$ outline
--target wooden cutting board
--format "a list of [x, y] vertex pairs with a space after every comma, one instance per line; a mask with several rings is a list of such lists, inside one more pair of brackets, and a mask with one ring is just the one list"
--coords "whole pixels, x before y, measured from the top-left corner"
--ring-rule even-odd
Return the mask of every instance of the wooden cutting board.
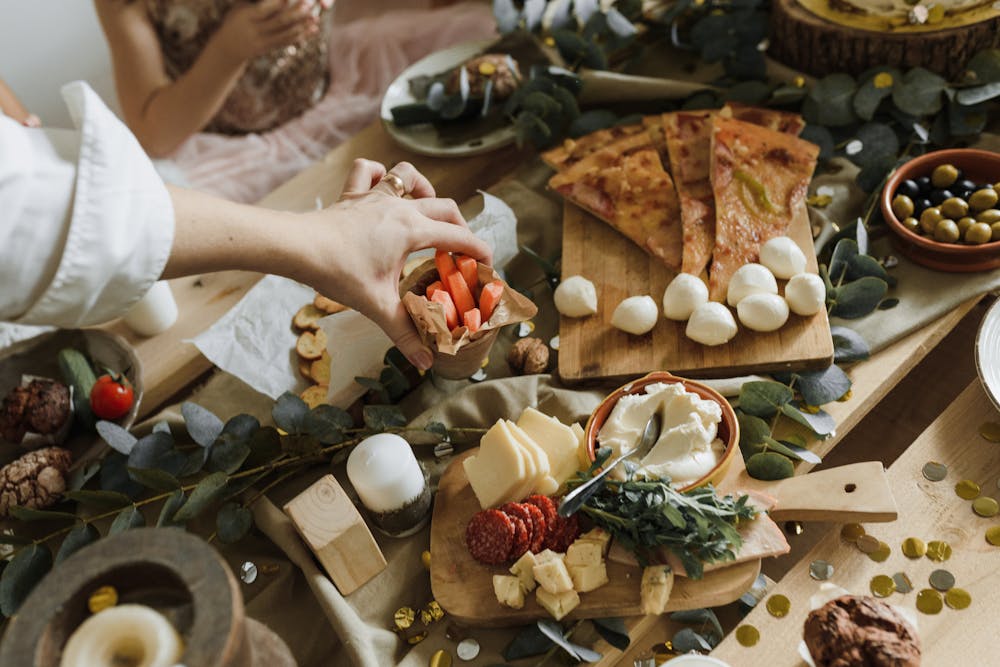
[[[579, 274], [594, 282], [598, 295], [598, 312], [593, 317], [560, 319], [559, 373], [563, 380], [628, 379], [657, 369], [695, 377], [721, 377], [760, 372], [824, 368], [832, 362], [833, 346], [826, 311], [808, 318], [792, 314], [784, 327], [773, 333], [758, 333], [741, 326], [738, 335], [727, 344], [714, 347], [704, 346], [684, 337], [685, 322], [675, 322], [661, 317], [654, 330], [644, 336], [633, 336], [610, 326], [611, 316], [616, 306], [627, 297], [648, 294], [661, 306], [663, 293], [673, 276], [671, 271], [612, 228], [578, 207], [567, 203], [564, 208], [562, 268], [563, 278]], [[808, 271], [817, 272], [817, 264], [807, 212], [803, 204], [794, 218], [789, 233], [806, 254]]]

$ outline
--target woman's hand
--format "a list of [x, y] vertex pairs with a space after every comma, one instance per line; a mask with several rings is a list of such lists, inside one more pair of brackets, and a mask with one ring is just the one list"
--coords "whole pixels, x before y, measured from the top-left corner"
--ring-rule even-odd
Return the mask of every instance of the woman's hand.
[[[431, 350], [423, 344], [399, 296], [399, 282], [405, 261], [412, 252], [427, 248], [436, 248], [464, 254], [488, 264], [492, 261], [491, 248], [472, 234], [453, 200], [436, 198], [431, 183], [409, 163], [399, 163], [387, 174], [385, 167], [377, 162], [357, 160], [346, 182], [342, 199], [328, 209], [305, 215], [309, 246], [314, 254], [303, 279], [323, 294], [354, 308], [374, 321], [391, 337], [398, 348], [417, 368], [428, 369], [434, 360]], [[414, 199], [406, 199], [399, 195], [411, 195]]]
[[222, 24], [214, 38], [220, 50], [233, 61], [241, 63], [269, 52], [274, 49], [296, 43], [313, 34], [320, 28], [316, 0], [294, 0], [290, 4], [285, 0], [262, 0], [258, 3], [244, 3], [235, 6], [226, 13]]

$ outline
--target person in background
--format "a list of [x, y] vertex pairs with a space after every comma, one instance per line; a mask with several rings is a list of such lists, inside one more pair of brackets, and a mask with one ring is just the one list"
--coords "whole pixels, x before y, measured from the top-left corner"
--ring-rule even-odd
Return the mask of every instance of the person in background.
[[38, 116], [29, 112], [24, 106], [5, 82], [0, 78], [0, 114], [5, 115], [27, 127], [41, 127], [41, 122]]
[[[370, 17], [331, 27], [332, 0], [93, 0], [111, 51], [117, 92], [125, 120], [150, 156], [174, 160], [190, 186], [240, 201], [255, 201], [373, 120], [385, 87], [409, 62], [446, 45], [493, 34], [494, 24], [488, 3], [463, 3], [449, 7], [380, 11], [377, 3], [369, 3]], [[414, 0], [408, 4], [417, 7], [427, 1]]]
[[63, 87], [63, 95], [79, 130], [30, 129], [0, 115], [0, 280], [0, 322], [71, 327], [93, 325], [121, 315], [145, 294], [156, 280], [230, 269], [264, 272], [293, 278], [361, 312], [382, 328], [415, 366], [426, 370], [433, 362], [432, 352], [421, 341], [397, 293], [403, 264], [412, 251], [432, 247], [463, 253], [489, 264], [492, 250], [472, 234], [453, 200], [436, 198], [432, 185], [411, 165], [401, 162], [388, 171], [379, 163], [358, 159], [347, 179], [340, 201], [323, 210], [306, 213], [281, 212], [235, 203], [191, 190], [165, 186], [133, 135], [85, 84], [78, 82]]

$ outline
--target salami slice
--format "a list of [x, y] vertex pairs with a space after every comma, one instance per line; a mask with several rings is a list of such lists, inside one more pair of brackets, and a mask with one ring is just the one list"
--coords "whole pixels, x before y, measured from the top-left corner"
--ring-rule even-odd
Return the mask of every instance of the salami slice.
[[515, 532], [515, 526], [510, 516], [496, 509], [489, 509], [478, 512], [471, 518], [466, 529], [466, 545], [473, 558], [485, 564], [497, 565], [505, 563], [514, 542]]
[[517, 517], [524, 521], [530, 534], [534, 532], [533, 519], [532, 513], [526, 508], [529, 507], [521, 503], [509, 502], [499, 507], [500, 510], [513, 517]]
[[558, 519], [557, 508], [555, 502], [547, 496], [536, 494], [527, 497], [522, 503], [533, 505], [541, 511], [546, 523], [546, 543], [550, 537]]
[[510, 561], [520, 558], [528, 549], [530, 545], [531, 531], [528, 527], [527, 523], [517, 516], [509, 515], [513, 523], [515, 528], [514, 536], [510, 552], [507, 555], [507, 560]]
[[567, 518], [557, 517], [555, 526], [547, 541], [546, 547], [554, 551], [564, 553], [580, 534], [579, 517], [575, 514]]
[[530, 546], [529, 547], [532, 553], [538, 553], [545, 548], [545, 543], [548, 532], [547, 523], [542, 511], [535, 505], [524, 503], [523, 505], [532, 518], [534, 530], [532, 534]]

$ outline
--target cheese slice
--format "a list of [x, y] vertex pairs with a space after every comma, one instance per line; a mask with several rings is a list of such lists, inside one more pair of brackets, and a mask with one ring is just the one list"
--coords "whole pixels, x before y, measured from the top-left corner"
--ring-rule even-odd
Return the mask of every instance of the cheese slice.
[[495, 595], [499, 603], [505, 606], [515, 609], [521, 609], [524, 604], [524, 590], [518, 578], [514, 576], [504, 575], [493, 575], [493, 584]]
[[524, 497], [518, 494], [532, 481], [528, 477], [524, 454], [512, 436], [504, 421], [500, 419], [481, 439], [479, 453], [464, 460], [463, 465], [467, 478], [483, 510], [506, 502]]
[[577, 452], [577, 456], [580, 468], [582, 470], [589, 468], [591, 464], [590, 456], [587, 447], [585, 436], [585, 432], [582, 426], [578, 423], [573, 423], [570, 427], [574, 434], [578, 437], [579, 441]]
[[530, 492], [536, 492], [545, 495], [552, 495], [559, 489], [559, 483], [550, 475], [550, 462], [547, 454], [528, 434], [515, 423], [507, 420], [507, 425], [515, 439], [522, 448], [533, 459], [536, 470], [536, 476]]
[[573, 583], [574, 590], [580, 593], [590, 592], [608, 583], [609, 581], [604, 561], [585, 565], [572, 566], [568, 567], [569, 572]]
[[580, 604], [580, 599], [579, 595], [576, 591], [571, 589], [562, 593], [554, 594], [540, 588], [536, 592], [536, 600], [555, 620], [559, 621], [568, 614]]
[[578, 455], [579, 439], [572, 429], [554, 418], [546, 415], [533, 408], [527, 408], [521, 415], [517, 423], [546, 453], [549, 460], [550, 474], [560, 486], [580, 469]]

